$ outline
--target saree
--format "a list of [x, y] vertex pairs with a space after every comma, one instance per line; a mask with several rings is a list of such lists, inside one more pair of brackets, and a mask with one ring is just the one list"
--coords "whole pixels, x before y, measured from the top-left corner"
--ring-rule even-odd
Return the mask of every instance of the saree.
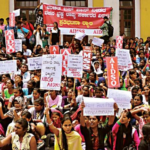
[[[71, 133], [67, 134], [66, 135], [68, 146], [68, 150], [82, 150], [81, 140], [82, 142], [82, 140], [79, 134], [75, 131], [71, 131]], [[54, 150], [65, 150], [63, 149], [62, 148], [62, 140], [61, 139], [62, 133], [61, 129], [57, 129], [59, 130], [59, 138], [58, 136], [57, 138], [55, 134], [55, 147]]]

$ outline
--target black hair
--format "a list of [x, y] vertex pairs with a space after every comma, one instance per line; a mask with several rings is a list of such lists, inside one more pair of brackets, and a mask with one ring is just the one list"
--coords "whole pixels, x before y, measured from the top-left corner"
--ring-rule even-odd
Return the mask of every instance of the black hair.
[[15, 122], [19, 124], [22, 126], [23, 130], [26, 130], [28, 127], [28, 121], [27, 123], [26, 119], [22, 118], [19, 119]]
[[41, 90], [38, 88], [34, 88], [33, 91], [35, 90], [36, 91], [40, 94], [41, 94]]
[[19, 54], [23, 55], [23, 52], [19, 51], [15, 53], [21, 53]]
[[[62, 149], [68, 150], [68, 144], [65, 132], [61, 126], [62, 132], [62, 144], [63, 148]], [[62, 120], [61, 122], [62, 126], [63, 124], [66, 120], [70, 120], [72, 124], [72, 119], [68, 116], [70, 115], [65, 115]], [[73, 128], [72, 129], [73, 131]]]
[[9, 80], [14, 87], [14, 81], [11, 79], [7, 80], [8, 82]]
[[136, 73], [136, 71], [132, 69], [132, 70], [129, 71], [129, 76], [135, 73]]
[[21, 26], [21, 21], [17, 21], [17, 25], [19, 25], [20, 24]]
[[[42, 37], [41, 30], [39, 30], [40, 39], [42, 39]], [[42, 26], [39, 24], [37, 24], [36, 27], [37, 30], [38, 25]], [[36, 32], [36, 34], [37, 34], [37, 33]], [[40, 45], [40, 44], [39, 43], [39, 45]]]
[[3, 74], [2, 77], [4, 75], [8, 78], [10, 79], [10, 77], [11, 79], [10, 74]]
[[141, 94], [137, 94], [136, 96], [135, 94], [135, 98], [137, 95], [140, 99], [142, 103], [143, 101], [143, 96]]
[[28, 111], [23, 111], [21, 115], [21, 117], [25, 116], [26, 118], [31, 119], [32, 116], [30, 112]]
[[39, 98], [36, 100], [34, 100], [34, 103], [38, 103], [39, 105], [44, 106], [44, 99], [40, 97], [41, 98]]
[[38, 9], [38, 13], [39, 11], [43, 12], [43, 10], [42, 9]]
[[22, 62], [22, 58], [17, 57], [16, 60], [20, 60], [18, 61]]
[[149, 143], [150, 143], [150, 139], [149, 141], [150, 137], [150, 123], [148, 123], [144, 125], [142, 129], [142, 132], [144, 136], [144, 140]]
[[24, 94], [22, 88], [13, 88], [17, 90], [21, 93], [21, 97], [24, 97]]
[[23, 21], [27, 21], [27, 18], [25, 17], [24, 16]]

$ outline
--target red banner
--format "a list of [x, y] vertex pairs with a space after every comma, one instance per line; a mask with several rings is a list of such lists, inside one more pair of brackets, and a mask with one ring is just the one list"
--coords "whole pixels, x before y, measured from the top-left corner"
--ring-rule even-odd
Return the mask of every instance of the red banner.
[[14, 34], [14, 30], [6, 30], [5, 33], [6, 47], [6, 53], [9, 53], [7, 54], [11, 53], [15, 53], [16, 52], [15, 49], [15, 45]]
[[49, 50], [50, 48], [50, 54], [60, 54], [59, 51], [59, 46], [57, 45], [53, 46], [50, 46]]
[[83, 70], [87, 70], [87, 71], [91, 70], [91, 64], [92, 52], [92, 48], [87, 46], [84, 46], [83, 49]]
[[117, 36], [116, 41], [116, 48], [122, 49], [123, 47], [123, 37], [121, 36]]
[[9, 26], [11, 27], [15, 27], [15, 13], [10, 13], [9, 16]]
[[71, 49], [61, 49], [62, 59], [62, 75], [67, 75], [67, 69], [68, 59], [68, 55], [71, 54]]
[[109, 88], [120, 87], [119, 77], [118, 62], [117, 57], [106, 57], [106, 61], [107, 71], [108, 82], [108, 86]]
[[62, 34], [74, 34], [78, 31], [79, 31], [86, 34], [87, 35], [102, 35], [102, 31], [99, 28], [99, 26], [102, 26], [104, 22], [104, 16], [110, 17], [110, 13], [112, 9], [111, 7], [104, 7], [94, 8], [78, 7], [74, 7], [62, 6], [45, 4], [43, 6], [43, 10], [44, 24], [47, 24], [48, 27], [52, 28], [54, 22], [57, 22], [61, 31]]

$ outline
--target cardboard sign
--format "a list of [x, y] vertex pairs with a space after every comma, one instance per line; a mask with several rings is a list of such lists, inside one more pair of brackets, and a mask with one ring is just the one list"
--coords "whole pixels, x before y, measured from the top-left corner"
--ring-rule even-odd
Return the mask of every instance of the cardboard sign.
[[68, 55], [68, 64], [67, 77], [82, 78], [83, 63], [83, 56], [79, 55]]
[[84, 46], [83, 49], [83, 70], [87, 70], [87, 71], [91, 70], [91, 64], [92, 52], [92, 48], [87, 46]]
[[62, 75], [67, 75], [67, 71], [68, 59], [68, 55], [71, 54], [71, 49], [61, 49], [62, 59], [63, 59], [62, 62]]
[[128, 70], [129, 58], [129, 50], [125, 49], [116, 49], [116, 55], [115, 55], [118, 59], [118, 69], [122, 71], [127, 71]]
[[14, 33], [14, 30], [6, 30], [5, 33], [6, 49], [6, 52], [7, 54], [14, 53], [16, 52], [15, 47]]
[[116, 48], [122, 49], [123, 47], [123, 37], [121, 36], [117, 36], [116, 41]]
[[50, 54], [59, 54], [59, 46], [57, 45], [53, 46], [50, 46]]
[[42, 68], [42, 57], [32, 57], [34, 58], [30, 58], [26, 59], [28, 60], [28, 70], [38, 70]]
[[22, 40], [20, 39], [15, 39], [15, 48], [16, 52], [21, 51], [22, 53]]
[[61, 54], [55, 55], [50, 54], [48, 55], [43, 55], [42, 58], [42, 65], [41, 78], [40, 87], [41, 89], [50, 90], [60, 90], [61, 84], [62, 67], [62, 56]]
[[109, 88], [120, 87], [119, 76], [118, 64], [117, 57], [106, 57], [106, 61], [107, 71], [108, 82], [108, 86]]
[[0, 74], [14, 73], [17, 72], [17, 61], [15, 60], [9, 60], [7, 61], [0, 61]]
[[112, 99], [95, 98], [92, 98], [92, 101], [90, 97], [84, 97], [84, 99], [85, 107], [83, 112], [84, 114], [84, 116], [103, 116], [114, 115], [114, 105], [115, 101]]
[[107, 96], [107, 97], [112, 98], [114, 99], [120, 109], [121, 108], [130, 109], [131, 107], [131, 103], [130, 102], [132, 97], [131, 92], [132, 91], [127, 91], [112, 89], [108, 89]]
[[9, 16], [9, 26], [11, 27], [15, 27], [15, 13], [10, 13]]

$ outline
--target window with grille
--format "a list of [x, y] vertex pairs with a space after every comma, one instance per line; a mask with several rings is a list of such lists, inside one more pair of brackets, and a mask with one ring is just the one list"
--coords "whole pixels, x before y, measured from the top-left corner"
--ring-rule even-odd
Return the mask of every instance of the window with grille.
[[26, 17], [28, 21], [32, 23], [33, 24], [34, 24], [36, 19], [35, 16], [35, 9], [39, 3], [40, 0], [15, 0], [15, 9], [21, 9], [21, 15], [19, 15], [23, 18]]

